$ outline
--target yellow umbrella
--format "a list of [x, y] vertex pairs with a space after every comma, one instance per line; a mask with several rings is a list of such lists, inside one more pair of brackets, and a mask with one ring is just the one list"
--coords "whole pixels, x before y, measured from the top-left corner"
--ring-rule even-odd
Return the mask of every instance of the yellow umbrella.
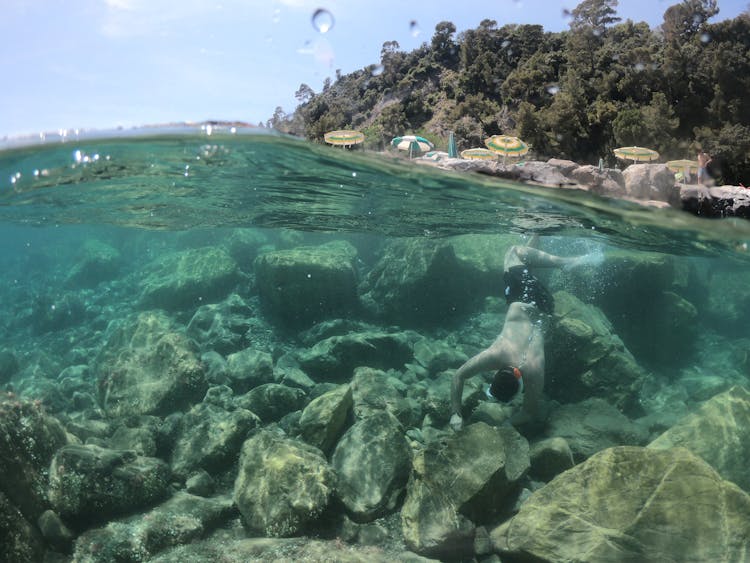
[[693, 160], [682, 159], [678, 160], [669, 161], [665, 163], [668, 168], [672, 171], [676, 173], [682, 172], [683, 174], [687, 175], [691, 173], [697, 173], [699, 168], [698, 162]]
[[495, 135], [485, 140], [485, 144], [489, 149], [498, 154], [502, 154], [504, 156], [520, 156], [524, 155], [528, 152], [529, 148], [527, 144], [517, 137], [502, 135]]
[[472, 159], [487, 160], [496, 158], [496, 154], [488, 149], [480, 148], [473, 148], [464, 150], [460, 153], [461, 157], [465, 159]]
[[351, 146], [362, 142], [366, 139], [363, 133], [355, 130], [334, 130], [336, 131], [331, 131], [324, 134], [324, 138], [325, 142], [333, 145], [346, 146]]
[[657, 151], [642, 147], [633, 146], [629, 147], [621, 147], [613, 150], [616, 157], [625, 160], [641, 161], [646, 162], [658, 159], [660, 155]]

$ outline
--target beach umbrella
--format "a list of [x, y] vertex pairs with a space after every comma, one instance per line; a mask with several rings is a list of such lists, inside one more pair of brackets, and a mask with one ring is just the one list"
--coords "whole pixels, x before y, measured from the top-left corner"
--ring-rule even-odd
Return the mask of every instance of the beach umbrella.
[[423, 158], [430, 159], [436, 161], [441, 160], [445, 158], [449, 158], [449, 153], [442, 151], [429, 151], [423, 155]]
[[419, 136], [409, 135], [392, 138], [391, 145], [399, 150], [408, 151], [410, 157], [422, 152], [426, 152], [435, 148], [429, 140]]
[[698, 173], [699, 165], [697, 161], [685, 159], [669, 161], [665, 163], [668, 168], [672, 171], [676, 173], [683, 173], [684, 176], [688, 176], [692, 173]]
[[351, 146], [362, 142], [366, 139], [363, 133], [355, 130], [334, 130], [336, 131], [331, 131], [324, 134], [324, 139], [326, 143], [334, 145], [345, 146]]
[[657, 151], [642, 147], [633, 146], [629, 147], [621, 147], [613, 150], [616, 157], [625, 160], [632, 160], [635, 162], [646, 162], [658, 159], [660, 155]]
[[496, 158], [496, 154], [488, 149], [482, 148], [472, 148], [464, 150], [460, 153], [461, 157], [465, 159], [491, 160]]
[[451, 158], [458, 158], [458, 153], [454, 133], [449, 131], [448, 146], [448, 156]]
[[528, 152], [529, 148], [527, 144], [517, 137], [502, 135], [495, 135], [485, 140], [485, 145], [494, 153], [503, 155], [503, 161], [507, 156], [519, 157], [524, 155]]

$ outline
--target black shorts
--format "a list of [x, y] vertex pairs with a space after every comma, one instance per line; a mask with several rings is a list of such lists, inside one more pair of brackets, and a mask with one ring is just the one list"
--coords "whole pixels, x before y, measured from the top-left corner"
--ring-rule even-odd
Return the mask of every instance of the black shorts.
[[518, 265], [512, 267], [504, 273], [505, 288], [504, 292], [507, 303], [520, 302], [533, 304], [541, 311], [548, 314], [552, 314], [554, 310], [554, 299], [552, 295], [541, 283], [535, 276], [531, 274], [526, 266], [522, 265]]

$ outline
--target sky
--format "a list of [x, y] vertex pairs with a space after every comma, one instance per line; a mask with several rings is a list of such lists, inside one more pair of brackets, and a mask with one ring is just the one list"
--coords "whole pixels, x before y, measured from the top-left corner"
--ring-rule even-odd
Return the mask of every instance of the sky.
[[[407, 52], [430, 40], [437, 22], [451, 20], [459, 31], [474, 28], [484, 19], [494, 19], [500, 26], [510, 23], [539, 23], [548, 31], [561, 31], [569, 26], [564, 11], [574, 9], [579, 0], [67, 0], [1, 0], [0, 11], [0, 138], [63, 129], [102, 129], [184, 121], [239, 120], [256, 124], [270, 119], [277, 105], [292, 113], [297, 103], [293, 95], [303, 82], [318, 93], [326, 77], [334, 78], [337, 68], [344, 74], [378, 63], [383, 42], [395, 40]], [[618, 16], [659, 26], [665, 9], [679, 0], [619, 0]], [[748, 0], [719, 0], [719, 19], [732, 18], [748, 8]]]

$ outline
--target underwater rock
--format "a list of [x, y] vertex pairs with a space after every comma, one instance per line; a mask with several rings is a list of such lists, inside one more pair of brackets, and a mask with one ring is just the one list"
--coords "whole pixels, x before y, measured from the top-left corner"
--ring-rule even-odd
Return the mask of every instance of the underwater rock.
[[645, 430], [632, 422], [613, 406], [603, 399], [591, 398], [579, 403], [563, 405], [553, 411], [548, 418], [546, 434], [551, 437], [561, 437], [567, 441], [575, 460], [579, 462], [599, 451], [617, 445], [645, 445], [648, 436]]
[[104, 281], [111, 280], [118, 275], [121, 265], [121, 257], [119, 251], [111, 246], [101, 241], [93, 239], [86, 239], [73, 265], [68, 273], [65, 284], [69, 287], [82, 288], [93, 287]]
[[20, 367], [16, 356], [12, 350], [4, 348], [0, 350], [0, 385], [8, 382], [18, 371]]
[[37, 519], [37, 524], [40, 531], [45, 540], [58, 551], [68, 553], [70, 549], [75, 534], [65, 525], [59, 516], [53, 510], [47, 510]]
[[180, 546], [149, 560], [149, 563], [195, 563], [209, 561], [220, 561], [224, 563], [247, 563], [252, 561], [275, 562], [340, 563], [438, 563], [437, 560], [424, 558], [413, 553], [401, 550], [395, 547], [389, 549], [353, 546], [337, 540], [326, 541], [307, 538], [253, 538], [245, 539], [227, 538], [222, 536], [193, 543], [188, 546]]
[[327, 508], [336, 484], [336, 475], [329, 466], [322, 452], [316, 448], [304, 443], [267, 430], [262, 429], [243, 444], [234, 489], [234, 500], [247, 527], [270, 537], [284, 537], [298, 534], [320, 517]]
[[110, 334], [96, 360], [100, 405], [112, 416], [121, 416], [147, 414], [165, 415], [200, 400], [206, 392], [207, 386], [204, 371], [193, 344], [183, 333], [177, 331], [170, 320], [163, 312], [151, 311], [130, 316]]
[[245, 394], [235, 398], [234, 402], [237, 407], [246, 409], [256, 414], [264, 424], [276, 422], [288, 413], [302, 409], [306, 402], [306, 393], [302, 390], [275, 383], [267, 383], [254, 388]]
[[645, 370], [639, 367], [634, 358], [615, 334], [609, 321], [595, 306], [585, 304], [570, 294], [562, 291], [555, 293], [554, 321], [545, 342], [548, 375], [545, 381], [545, 390], [551, 398], [564, 402], [575, 402], [587, 397], [603, 397], [617, 407], [626, 411], [640, 414], [641, 407], [638, 400], [638, 392], [647, 376]]
[[3, 562], [12, 563], [26, 563], [34, 561], [42, 561], [46, 547], [43, 539], [36, 525], [26, 520], [16, 506], [0, 490], [0, 545], [2, 549]]
[[415, 333], [405, 332], [388, 333], [384, 332], [365, 332], [331, 337], [317, 343], [310, 350], [303, 350], [298, 353], [298, 359], [301, 369], [316, 381], [343, 382], [349, 381], [356, 367], [365, 366], [380, 369], [400, 369], [413, 358], [412, 345], [416, 337]]
[[422, 366], [426, 369], [429, 375], [434, 375], [442, 371], [449, 369], [454, 369], [460, 367], [469, 357], [460, 350], [456, 348], [455, 344], [450, 344], [441, 340], [424, 338], [414, 342], [414, 359]]
[[192, 408], [181, 419], [174, 439], [171, 460], [172, 471], [178, 477], [183, 479], [196, 470], [203, 469], [210, 473], [221, 471], [234, 461], [243, 443], [251, 431], [260, 425], [260, 419], [253, 413], [243, 408], [228, 411], [211, 404], [201, 403]]
[[206, 247], [187, 250], [162, 256], [147, 266], [144, 279], [140, 284], [143, 288], [139, 302], [140, 308], [159, 308], [169, 310], [177, 310], [195, 308], [201, 305], [217, 301], [225, 297], [240, 280], [238, 267], [235, 261], [221, 248]]
[[554, 437], [539, 441], [531, 446], [530, 453], [530, 468], [529, 473], [532, 478], [542, 481], [547, 482], [559, 474], [573, 467], [575, 463], [573, 459], [573, 455], [569, 445], [565, 439], [561, 437]]
[[386, 411], [393, 415], [405, 427], [418, 425], [421, 419], [421, 407], [415, 400], [407, 399], [397, 387], [398, 380], [389, 376], [384, 372], [368, 368], [356, 368], [351, 385], [353, 401], [353, 411], [356, 418], [362, 420], [374, 414]]
[[315, 246], [308, 246], [262, 254], [255, 260], [254, 267], [261, 304], [272, 317], [287, 327], [299, 327], [309, 325], [322, 319], [344, 316], [358, 308], [356, 281], [356, 272], [354, 266], [357, 250], [349, 243], [342, 240]]
[[50, 332], [63, 330], [83, 323], [87, 317], [87, 304], [79, 294], [71, 292], [62, 292], [53, 294], [45, 293], [38, 295], [32, 304], [29, 318], [24, 320], [32, 329], [35, 335], [40, 335]]
[[117, 450], [131, 450], [141, 456], [151, 457], [156, 455], [157, 447], [156, 428], [145, 425], [140, 425], [132, 428], [120, 424], [109, 439], [108, 444], [110, 448]]
[[208, 472], [203, 469], [199, 470], [188, 478], [185, 483], [185, 490], [190, 494], [208, 498], [214, 491], [215, 487], [215, 482]]
[[132, 451], [111, 450], [93, 445], [67, 445], [57, 451], [50, 466], [48, 495], [52, 506], [72, 527], [80, 527], [149, 506], [167, 496], [170, 473], [169, 467], [161, 459], [138, 456]]
[[170, 499], [146, 513], [109, 523], [104, 527], [86, 531], [76, 540], [73, 560], [79, 562], [150, 561], [152, 556], [168, 548], [189, 543], [204, 536], [217, 527], [228, 521], [235, 513], [230, 496], [215, 497], [208, 499], [182, 492], [178, 492]]
[[227, 374], [229, 378], [229, 386], [238, 394], [242, 394], [260, 385], [274, 381], [273, 366], [273, 358], [269, 353], [252, 348], [248, 348], [231, 354], [227, 358]]
[[242, 349], [245, 335], [251, 325], [249, 318], [255, 314], [251, 307], [240, 297], [236, 294], [232, 294], [220, 303], [202, 305], [197, 310], [188, 324], [186, 332], [188, 336], [196, 341], [202, 351], [213, 350], [223, 355], [227, 355]]
[[28, 522], [35, 523], [38, 517], [48, 508], [47, 489], [47, 474], [50, 462], [58, 449], [69, 443], [66, 431], [57, 419], [46, 414], [41, 404], [19, 399], [11, 394], [3, 394], [0, 400], [0, 477], [0, 493], [4, 493], [9, 501], [20, 511]]
[[508, 497], [517, 489], [519, 480], [525, 475], [529, 467], [529, 450], [527, 441], [511, 427], [493, 428], [483, 423], [469, 425], [447, 439], [444, 444], [431, 444], [417, 454], [413, 461], [413, 471], [407, 486], [407, 496], [401, 512], [403, 534], [407, 546], [419, 554], [444, 558], [467, 558], [472, 557], [475, 525], [489, 521], [507, 509]]
[[321, 395], [310, 402], [303, 411], [299, 421], [300, 433], [300, 438], [306, 442], [318, 448], [328, 456], [344, 430], [352, 404], [352, 391], [350, 385], [342, 385]]
[[235, 260], [242, 271], [248, 273], [252, 273], [254, 260], [263, 249], [263, 247], [269, 244], [268, 237], [262, 232], [257, 229], [251, 228], [235, 228], [227, 238], [224, 243], [231, 257]]
[[338, 494], [351, 517], [358, 522], [369, 522], [394, 509], [406, 485], [411, 469], [411, 449], [404, 435], [403, 427], [393, 415], [386, 411], [379, 411], [357, 421], [340, 439], [332, 456], [332, 465], [338, 476]]
[[626, 195], [635, 199], [660, 201], [677, 204], [680, 196], [680, 189], [675, 183], [675, 174], [664, 164], [631, 164], [622, 173], [625, 183]]
[[467, 287], [471, 282], [458, 258], [452, 245], [446, 241], [416, 239], [392, 241], [388, 244], [381, 258], [370, 271], [360, 288], [362, 302], [369, 313], [384, 320], [406, 326], [421, 326], [456, 318], [470, 310], [480, 296]]
[[750, 492], [750, 474], [747, 469], [750, 464], [750, 392], [743, 387], [735, 386], [729, 390], [716, 396], [702, 404], [697, 411], [688, 415], [648, 445], [649, 449], [667, 449], [675, 447], [685, 447], [708, 463], [725, 479], [733, 482], [746, 491]]
[[490, 535], [496, 552], [504, 559], [545, 562], [572, 561], [598, 563], [604, 561], [744, 561], [750, 548], [750, 497], [733, 484], [723, 480], [709, 465], [686, 449], [678, 448], [661, 451], [635, 447], [621, 446], [600, 452], [581, 464], [565, 472], [531, 495], [518, 514], [492, 531]]

